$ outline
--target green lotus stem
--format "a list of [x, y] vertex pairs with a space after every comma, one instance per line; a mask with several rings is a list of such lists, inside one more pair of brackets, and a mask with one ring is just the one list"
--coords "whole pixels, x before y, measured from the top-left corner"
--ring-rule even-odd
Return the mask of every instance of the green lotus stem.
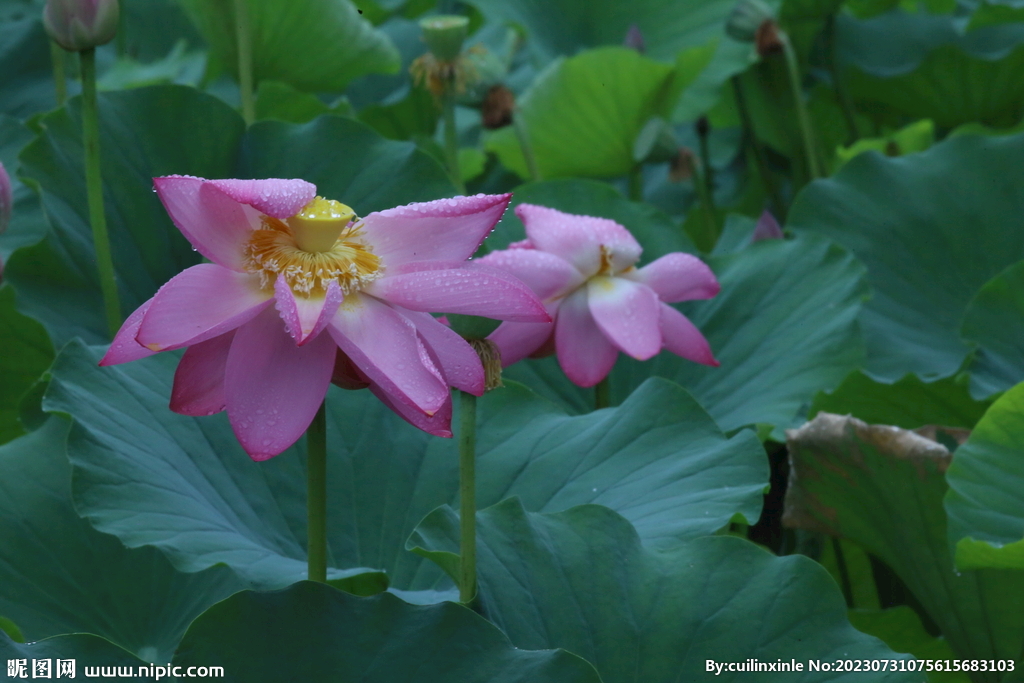
[[739, 76], [732, 76], [731, 81], [744, 135], [753, 156], [756, 168], [771, 199], [775, 215], [781, 220], [785, 217], [785, 207], [774, 179], [769, 170], [763, 148], [757, 138], [741, 81]]
[[50, 48], [55, 90], [56, 105], [59, 107], [63, 106], [66, 99], [67, 90], [66, 83], [65, 58], [65, 51], [55, 42], [50, 40]]
[[234, 11], [235, 17], [239, 80], [242, 114], [247, 126], [252, 124], [255, 120], [254, 90], [252, 60], [252, 49], [248, 10], [245, 0], [234, 0]]
[[87, 197], [97, 265], [109, 333], [113, 339], [119, 329], [122, 321], [116, 281], [105, 215], [100, 157], [100, 142], [96, 88], [95, 47], [80, 51], [82, 91], [83, 144], [84, 148]]
[[326, 499], [327, 495], [326, 476], [326, 416], [325, 403], [322, 403], [307, 431], [307, 525], [308, 547], [307, 555], [308, 569], [307, 576], [310, 581], [326, 582], [327, 556], [326, 525]]
[[[443, 111], [444, 135], [445, 149], [449, 173], [461, 195], [465, 193], [465, 186], [461, 177], [458, 155], [458, 144], [455, 111], [455, 95], [447, 91], [443, 97], [442, 107]], [[447, 87], [451, 87], [450, 83]]]
[[643, 176], [642, 165], [637, 162], [630, 170], [627, 177], [628, 183], [628, 191], [629, 199], [636, 202], [643, 202]]
[[798, 61], [795, 52], [787, 35], [783, 33], [781, 36], [787, 69], [803, 143], [809, 174], [812, 180], [821, 177], [821, 173], [816, 149], [814, 143], [810, 120], [803, 98]]
[[472, 601], [476, 594], [476, 530], [475, 465], [476, 396], [460, 390], [459, 412], [460, 426], [459, 446], [460, 496], [460, 579], [459, 584], [460, 602], [467, 605]]
[[851, 582], [840, 540], [833, 536], [831, 540], [833, 550], [840, 577], [842, 591], [848, 608], [852, 609], [854, 606], [854, 601]]
[[539, 181], [541, 178], [535, 155], [532, 146], [527, 130], [518, 112], [514, 112], [512, 124], [519, 143], [527, 168], [531, 181]]
[[595, 409], [602, 409], [610, 406], [610, 379], [608, 375], [596, 384], [594, 388], [595, 394]]
[[828, 66], [849, 134], [846, 145], [851, 145], [861, 138], [856, 120], [855, 109], [851, 97], [840, 72], [837, 53], [837, 44], [835, 39], [837, 14], [833, 12], [826, 16], [824, 34]]

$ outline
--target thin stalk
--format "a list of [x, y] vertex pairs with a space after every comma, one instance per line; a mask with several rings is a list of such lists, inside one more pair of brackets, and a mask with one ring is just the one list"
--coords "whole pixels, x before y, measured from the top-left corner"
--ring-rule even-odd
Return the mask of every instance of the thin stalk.
[[595, 385], [595, 409], [600, 409], [610, 407], [610, 380], [608, 375]]
[[835, 537], [831, 537], [831, 541], [840, 577], [842, 591], [848, 608], [854, 608], [854, 601], [851, 582], [840, 540]]
[[96, 87], [95, 48], [80, 51], [82, 98], [83, 139], [87, 196], [97, 265], [109, 332], [113, 339], [121, 325], [122, 320], [104, 208], [100, 155], [100, 146]]
[[785, 217], [785, 206], [781, 198], [778, 187], [769, 171], [763, 148], [757, 138], [741, 81], [739, 76], [733, 76], [731, 80], [744, 137], [753, 155], [756, 167], [764, 185], [771, 199], [775, 215], [781, 219]]
[[314, 418], [307, 431], [307, 493], [308, 579], [312, 581], [326, 582], [327, 557], [326, 528], [326, 498], [327, 494], [326, 477], [326, 420], [325, 403], [321, 403]]
[[713, 200], [706, 179], [706, 174], [703, 168], [694, 170], [694, 185], [697, 192], [701, 211], [704, 218], [704, 229], [700, 235], [694, 235], [696, 246], [704, 252], [710, 252], [714, 247], [720, 235], [720, 230], [714, 208]]
[[840, 69], [838, 64], [837, 43], [835, 39], [836, 27], [836, 13], [831, 13], [826, 18], [824, 33], [825, 47], [828, 66], [849, 134], [847, 144], [851, 145], [861, 137], [856, 120], [855, 109], [850, 95], [841, 76]]
[[518, 112], [514, 112], [512, 124], [523, 154], [531, 181], [539, 181], [541, 178], [539, 170], [530, 140], [528, 132]]
[[248, 10], [245, 0], [234, 0], [234, 6], [239, 79], [242, 114], [247, 126], [252, 124], [255, 120], [254, 88], [252, 64], [252, 49]]
[[56, 103], [58, 107], [63, 106], [67, 95], [65, 60], [65, 51], [55, 42], [50, 40], [50, 48], [55, 90]]
[[813, 140], [813, 135], [809, 116], [804, 102], [799, 67], [796, 55], [788, 36], [782, 34], [782, 41], [787, 70], [795, 106], [807, 163], [808, 171], [812, 180], [822, 176], [816, 149]]
[[476, 594], [476, 530], [475, 465], [476, 396], [460, 391], [459, 413], [460, 419], [459, 453], [460, 457], [460, 602], [467, 605], [472, 601]]
[[628, 191], [630, 200], [637, 202], [643, 202], [643, 169], [641, 164], [636, 163], [628, 173]]
[[465, 186], [462, 180], [459, 166], [457, 133], [455, 113], [455, 96], [446, 92], [442, 99], [445, 150], [449, 173], [460, 193], [465, 194]]
[[699, 146], [703, 184], [707, 190], [708, 205], [714, 210], [713, 196], [715, 183], [714, 178], [714, 170], [711, 163], [709, 139], [709, 134], [699, 134]]

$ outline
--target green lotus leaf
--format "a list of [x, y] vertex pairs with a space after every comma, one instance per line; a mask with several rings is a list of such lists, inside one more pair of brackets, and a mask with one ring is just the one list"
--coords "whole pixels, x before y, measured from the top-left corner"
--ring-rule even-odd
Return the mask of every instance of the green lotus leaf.
[[[356, 77], [372, 73], [391, 73], [398, 70], [401, 59], [392, 41], [361, 16], [354, 3], [347, 0], [308, 0], [298, 3], [288, 0], [245, 0], [250, 25], [253, 79], [257, 83], [263, 80], [282, 81], [298, 89], [312, 92], [341, 90]], [[208, 44], [218, 67], [237, 75], [237, 52], [236, 23], [232, 2], [201, 0], [181, 0]]]
[[950, 489], [946, 495], [945, 504], [949, 519], [949, 540], [955, 547], [957, 566], [963, 568], [992, 567], [1024, 569], [1024, 384], [1020, 384], [1005, 393], [993, 404], [974, 428], [966, 442], [956, 452], [956, 458], [946, 474]]
[[[45, 408], [71, 415], [76, 421], [69, 443], [78, 509], [100, 530], [117, 535], [127, 546], [156, 545], [182, 570], [195, 571], [223, 561], [255, 585], [280, 587], [305, 575], [305, 459], [302, 444], [265, 463], [253, 463], [238, 446], [224, 415], [197, 419], [171, 413], [166, 406], [176, 357], [169, 353], [122, 366], [98, 368], [96, 351], [73, 343], [57, 358]], [[595, 501], [614, 507], [634, 522], [652, 547], [664, 547], [721, 529], [739, 512], [749, 523], [757, 520], [768, 475], [762, 447], [748, 430], [728, 439], [686, 391], [661, 379], [644, 384], [621, 408], [573, 417], [515, 384], [480, 399], [477, 498], [483, 506], [517, 494], [533, 510], [557, 510]], [[349, 577], [367, 573], [359, 566], [385, 570], [397, 590], [447, 590], [448, 585], [432, 565], [404, 551], [404, 541], [421, 518], [437, 506], [456, 501], [458, 486], [456, 442], [429, 436], [409, 426], [368, 393], [334, 390], [328, 395], [329, 491], [328, 527], [332, 576]]]
[[[727, 536], [697, 538], [664, 553], [645, 549], [632, 526], [615, 512], [598, 505], [585, 505], [555, 514], [528, 513], [518, 499], [511, 499], [477, 513], [479, 597], [480, 608], [521, 649], [560, 647], [580, 655], [595, 665], [605, 683], [668, 683], [683, 680], [746, 680], [750, 672], [710, 672], [708, 662], [801, 662], [803, 674], [763, 674], [809, 681], [860, 681], [862, 673], [808, 672], [807, 653], [828, 662], [840, 658], [902, 659], [878, 640], [855, 630], [847, 621], [845, 605], [835, 584], [821, 567], [802, 556], [776, 557], [744, 540]], [[459, 519], [450, 508], [440, 508], [426, 517], [408, 543], [420, 553], [458, 553]], [[872, 673], [873, 681], [919, 681], [913, 673]]]
[[1024, 232], [1006, 228], [1017, 221], [1024, 199], [1024, 135], [1006, 137], [958, 136], [921, 153], [901, 158], [889, 158], [868, 152], [848, 162], [835, 177], [813, 183], [799, 194], [788, 216], [787, 227], [797, 232], [821, 233], [848, 247], [867, 267], [873, 295], [865, 306], [861, 321], [868, 349], [867, 373], [876, 379], [891, 383], [912, 372], [927, 382], [955, 374], [969, 350], [960, 337], [961, 320], [972, 296], [993, 276], [1024, 257]]
[[470, 610], [450, 602], [429, 606], [412, 606], [389, 594], [361, 599], [317, 583], [302, 582], [283, 590], [269, 593], [241, 592], [211, 608], [194, 622], [172, 662], [179, 666], [222, 666], [232, 679], [254, 683], [299, 680], [310, 683], [357, 681], [369, 683], [601, 683], [591, 664], [563, 650], [529, 651], [515, 648], [497, 628]]
[[977, 397], [988, 397], [1006, 390], [1024, 379], [1024, 288], [1024, 262], [1019, 262], [996, 275], [980, 289], [965, 311], [961, 331], [962, 339], [978, 346], [969, 366], [971, 393]]
[[[102, 637], [148, 661], [167, 662], [190, 622], [207, 607], [244, 586], [235, 574], [222, 566], [191, 574], [177, 572], [160, 552], [153, 548], [127, 549], [114, 537], [95, 530], [77, 514], [71, 500], [71, 471], [64, 444], [69, 430], [69, 421], [52, 415], [41, 428], [0, 447], [0, 469], [5, 473], [0, 490], [0, 583], [0, 613], [17, 623], [27, 640], [52, 644], [60, 657], [72, 657], [71, 648], [55, 647], [68, 638], [44, 639], [66, 633], [91, 633]], [[113, 665], [114, 656], [98, 664]]]

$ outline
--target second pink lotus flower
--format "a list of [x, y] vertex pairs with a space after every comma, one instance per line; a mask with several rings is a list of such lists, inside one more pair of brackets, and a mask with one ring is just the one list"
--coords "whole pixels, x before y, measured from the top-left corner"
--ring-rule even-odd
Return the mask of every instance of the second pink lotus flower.
[[506, 270], [530, 286], [543, 302], [554, 321], [549, 323], [505, 322], [489, 337], [499, 346], [504, 367], [532, 355], [543, 355], [554, 351], [564, 372], [575, 384], [589, 388], [608, 376], [620, 351], [640, 360], [649, 359], [664, 349], [697, 363], [718, 366], [705, 337], [683, 314], [667, 304], [681, 301], [713, 298], [721, 288], [711, 270], [697, 257], [683, 253], [670, 253], [639, 269], [635, 267], [643, 249], [624, 227], [609, 219], [567, 214], [550, 208], [522, 203], [515, 211], [526, 227], [527, 239], [484, 257], [479, 261]]
[[171, 401], [173, 411], [198, 417], [226, 409], [237, 438], [253, 459], [262, 460], [277, 455], [297, 440], [309, 425], [335, 373], [360, 381], [409, 422], [430, 433], [450, 437], [451, 404], [450, 385], [480, 396], [485, 388], [480, 360], [469, 345], [429, 312], [463, 313], [519, 322], [550, 321], [541, 303], [525, 285], [503, 271], [466, 262], [500, 218], [511, 195], [461, 197], [399, 207], [357, 218], [344, 204], [316, 197], [316, 187], [303, 180], [207, 180], [173, 175], [155, 179], [156, 190], [178, 229], [212, 263], [193, 266], [170, 280], [126, 321], [100, 364], [106, 365], [130, 361], [162, 351], [188, 347], [176, 371]]

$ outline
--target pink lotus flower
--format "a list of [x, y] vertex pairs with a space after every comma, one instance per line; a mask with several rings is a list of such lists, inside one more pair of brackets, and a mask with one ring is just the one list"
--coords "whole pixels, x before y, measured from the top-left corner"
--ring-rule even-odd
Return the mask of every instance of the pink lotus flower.
[[317, 197], [315, 186], [303, 180], [210, 180], [181, 176], [155, 178], [156, 191], [174, 222], [196, 249], [214, 263], [196, 265], [176, 275], [127, 319], [100, 365], [131, 361], [161, 351], [188, 347], [177, 368], [171, 399], [172, 411], [201, 417], [226, 409], [236, 436], [254, 461], [275, 456], [294, 443], [310, 424], [334, 374], [361, 382], [409, 422], [432, 434], [450, 436], [451, 386], [480, 396], [484, 389], [484, 375], [478, 356], [464, 340], [429, 314], [433, 311], [477, 315], [512, 321], [551, 320], [529, 288], [502, 271], [466, 262], [504, 212], [511, 195], [460, 197], [398, 207], [359, 218], [342, 203]]
[[96, 47], [110, 42], [114, 37], [118, 28], [119, 12], [119, 0], [48, 0], [43, 13], [44, 26], [50, 38], [66, 50], [74, 52]]
[[554, 322], [546, 323], [504, 322], [489, 337], [500, 349], [504, 367], [531, 355], [545, 355], [554, 351], [565, 374], [577, 385], [589, 388], [608, 376], [620, 351], [640, 360], [647, 360], [665, 349], [694, 362], [718, 366], [706, 339], [693, 324], [668, 303], [714, 297], [721, 288], [711, 270], [700, 259], [685, 253], [670, 253], [639, 269], [635, 267], [643, 249], [624, 227], [609, 219], [572, 215], [542, 206], [522, 204], [515, 211], [524, 224], [528, 239], [487, 255], [479, 261], [506, 270], [530, 286], [544, 303]]

